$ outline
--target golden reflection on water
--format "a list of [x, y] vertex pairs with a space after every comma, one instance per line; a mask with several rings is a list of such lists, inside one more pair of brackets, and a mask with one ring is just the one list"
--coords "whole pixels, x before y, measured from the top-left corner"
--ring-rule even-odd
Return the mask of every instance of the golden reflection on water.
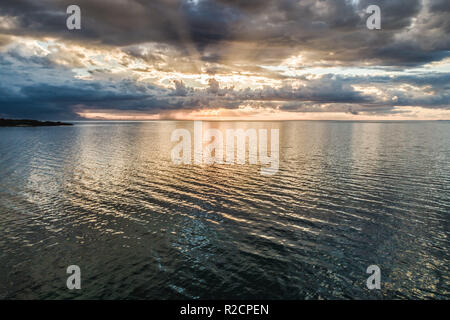
[[[406, 123], [270, 122], [203, 122], [203, 130], [218, 129], [225, 136], [226, 129], [278, 129], [280, 133], [280, 169], [273, 177], [260, 175], [260, 165], [243, 164], [175, 165], [171, 160], [171, 133], [178, 128], [188, 129], [193, 137], [194, 123], [189, 121], [155, 121], [110, 123], [96, 122], [80, 123], [68, 128], [16, 131], [23, 143], [0, 145], [13, 161], [0, 169], [13, 174], [3, 182], [0, 224], [7, 225], [4, 233], [12, 240], [0, 242], [8, 264], [19, 264], [25, 251], [30, 256], [30, 263], [39, 261], [45, 269], [80, 258], [89, 268], [88, 273], [100, 286], [86, 290], [86, 297], [108, 297], [109, 274], [114, 278], [148, 284], [149, 290], [136, 296], [155, 297], [155, 292], [164, 292], [167, 297], [221, 297], [245, 291], [243, 297], [296, 298], [339, 297], [368, 298], [373, 294], [349, 284], [364, 282], [366, 275], [363, 270], [370, 264], [379, 264], [386, 281], [385, 291], [379, 292], [377, 297], [442, 297], [449, 279], [445, 246], [449, 235], [445, 223], [449, 196], [445, 189], [450, 180], [449, 172], [441, 170], [448, 164], [448, 130], [439, 127], [415, 126]], [[53, 287], [52, 298], [65, 295]], [[55, 281], [56, 271], [43, 280]], [[160, 279], [152, 285], [145, 282], [147, 278]], [[23, 248], [33, 247], [34, 255]], [[271, 293], [263, 283], [272, 285]], [[339, 291], [326, 290], [334, 285]]]

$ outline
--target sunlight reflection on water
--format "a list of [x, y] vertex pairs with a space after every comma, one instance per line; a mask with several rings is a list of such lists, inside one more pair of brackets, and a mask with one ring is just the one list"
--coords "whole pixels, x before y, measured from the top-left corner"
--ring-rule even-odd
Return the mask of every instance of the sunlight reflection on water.
[[[208, 122], [205, 126], [223, 131], [229, 128], [275, 128], [280, 130], [280, 169], [275, 176], [261, 176], [258, 165], [173, 165], [170, 156], [170, 133], [177, 128], [193, 129], [193, 122], [157, 121], [153, 122], [80, 122], [71, 127], [25, 128], [0, 128], [0, 229], [0, 298], [256, 298], [292, 299], [319, 298], [449, 298], [448, 239], [449, 232], [450, 122], [378, 123], [336, 122]], [[83, 275], [81, 292], [74, 293], [67, 290], [65, 268], [72, 264], [80, 265]], [[366, 267], [372, 264], [380, 265], [382, 272], [383, 289], [376, 292], [365, 289]]]

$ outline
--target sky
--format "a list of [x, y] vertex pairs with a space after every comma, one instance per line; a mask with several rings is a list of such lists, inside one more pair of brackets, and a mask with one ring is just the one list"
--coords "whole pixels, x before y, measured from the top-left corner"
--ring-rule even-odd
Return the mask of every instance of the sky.
[[[450, 0], [126, 0], [0, 0], [0, 117], [57, 120], [106, 119], [113, 120], [192, 119], [234, 120], [450, 120]], [[71, 3], [81, 7], [81, 30], [68, 30], [66, 9]], [[370, 5], [378, 5], [381, 10], [381, 30], [369, 30], [365, 24], [369, 16], [365, 9]]]

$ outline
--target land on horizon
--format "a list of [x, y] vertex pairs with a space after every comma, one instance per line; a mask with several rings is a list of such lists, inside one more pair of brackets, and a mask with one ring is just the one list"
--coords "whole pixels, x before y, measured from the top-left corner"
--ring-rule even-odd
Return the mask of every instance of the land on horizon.
[[47, 126], [68, 126], [73, 125], [70, 123], [63, 122], [57, 121], [43, 121], [27, 119], [0, 119], [0, 127], [26, 127]]

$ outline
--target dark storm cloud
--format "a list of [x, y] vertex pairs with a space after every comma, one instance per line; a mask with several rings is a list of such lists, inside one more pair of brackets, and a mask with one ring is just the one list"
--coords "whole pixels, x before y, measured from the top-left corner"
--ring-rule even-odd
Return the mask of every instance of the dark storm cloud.
[[446, 0], [434, 0], [431, 2], [430, 9], [434, 12], [450, 12], [450, 2]]
[[0, 79], [9, 79], [0, 83], [0, 117], [47, 119], [77, 119], [79, 109], [88, 106], [99, 109], [115, 108], [121, 110], [136, 110], [143, 109], [151, 111], [156, 108], [172, 107], [166, 103], [158, 101], [155, 95], [163, 96], [168, 94], [168, 90], [150, 84], [138, 85], [130, 79], [125, 79], [118, 81], [85, 81], [74, 78], [74, 74], [69, 68], [55, 64], [45, 57], [33, 56], [28, 57], [15, 50], [11, 50], [0, 56]]
[[[75, 119], [79, 117], [78, 112], [83, 110], [102, 111], [107, 110], [141, 112], [145, 114], [153, 114], [179, 110], [218, 108], [236, 109], [243, 103], [259, 107], [271, 107], [286, 111], [311, 112], [342, 112], [354, 114], [361, 112], [371, 112], [376, 113], [392, 111], [393, 106], [419, 106], [448, 108], [450, 74], [420, 74], [413, 76], [377, 76], [373, 77], [325, 75], [311, 80], [303, 79], [300, 86], [285, 85], [278, 88], [267, 86], [261, 89], [244, 89], [238, 90], [232, 87], [223, 87], [216, 79], [210, 79], [208, 88], [197, 89], [186, 86], [183, 81], [175, 81], [172, 88], [164, 88], [149, 84], [137, 83], [132, 79], [123, 79], [119, 81], [86, 81], [73, 79], [71, 70], [61, 66], [48, 67], [49, 63], [46, 59], [27, 58], [11, 51], [10, 55], [0, 58], [0, 78], [10, 80], [0, 85], [0, 117], [56, 119]], [[380, 100], [373, 96], [363, 94], [353, 89], [355, 85], [380, 85], [390, 98], [395, 96], [395, 100]], [[411, 98], [409, 93], [396, 89], [399, 84], [406, 84], [424, 87], [424, 93], [438, 91], [434, 94]], [[61, 76], [71, 81], [60, 82]]]
[[[39, 84], [22, 87], [19, 91], [14, 93], [8, 88], [4, 88], [0, 87], [0, 102], [1, 106], [0, 111], [0, 115], [4, 117], [48, 119], [75, 119], [79, 117], [76, 113], [78, 106], [92, 105], [101, 108], [108, 108], [113, 104], [115, 108], [126, 109], [135, 109], [142, 105], [143, 100], [149, 99], [149, 97], [144, 95], [115, 92], [97, 83], [83, 83], [73, 83], [70, 85], [61, 85]], [[9, 91], [9, 95], [4, 93]]]
[[[266, 52], [261, 55], [252, 55], [253, 59], [272, 61], [288, 56], [299, 50], [315, 51], [318, 58], [330, 60], [329, 51], [336, 52], [332, 59], [343, 62], [369, 60], [388, 65], [419, 64], [441, 59], [447, 55], [450, 48], [448, 33], [448, 1], [431, 0], [428, 10], [423, 11], [423, 2], [419, 0], [362, 0], [358, 1], [340, 0], [266, 0], [262, 1], [226, 0], [201, 0], [197, 1], [167, 0], [144, 1], [140, 0], [80, 0], [76, 2], [82, 9], [82, 31], [72, 33], [65, 28], [65, 10], [71, 1], [45, 1], [20, 0], [16, 1], [3, 1], [0, 7], [0, 15], [14, 17], [18, 22], [18, 27], [2, 33], [42, 36], [51, 35], [81, 41], [117, 46], [125, 46], [149, 42], [158, 42], [172, 45], [191, 55], [190, 46], [201, 52], [201, 56], [219, 61], [230, 42], [258, 45], [258, 50]], [[367, 16], [364, 11], [369, 4], [378, 4], [382, 10], [382, 32], [371, 32], [364, 27]], [[422, 14], [420, 21], [415, 21], [415, 28], [422, 36], [411, 39], [399, 36]], [[426, 41], [427, 35], [433, 36], [434, 42]]]

